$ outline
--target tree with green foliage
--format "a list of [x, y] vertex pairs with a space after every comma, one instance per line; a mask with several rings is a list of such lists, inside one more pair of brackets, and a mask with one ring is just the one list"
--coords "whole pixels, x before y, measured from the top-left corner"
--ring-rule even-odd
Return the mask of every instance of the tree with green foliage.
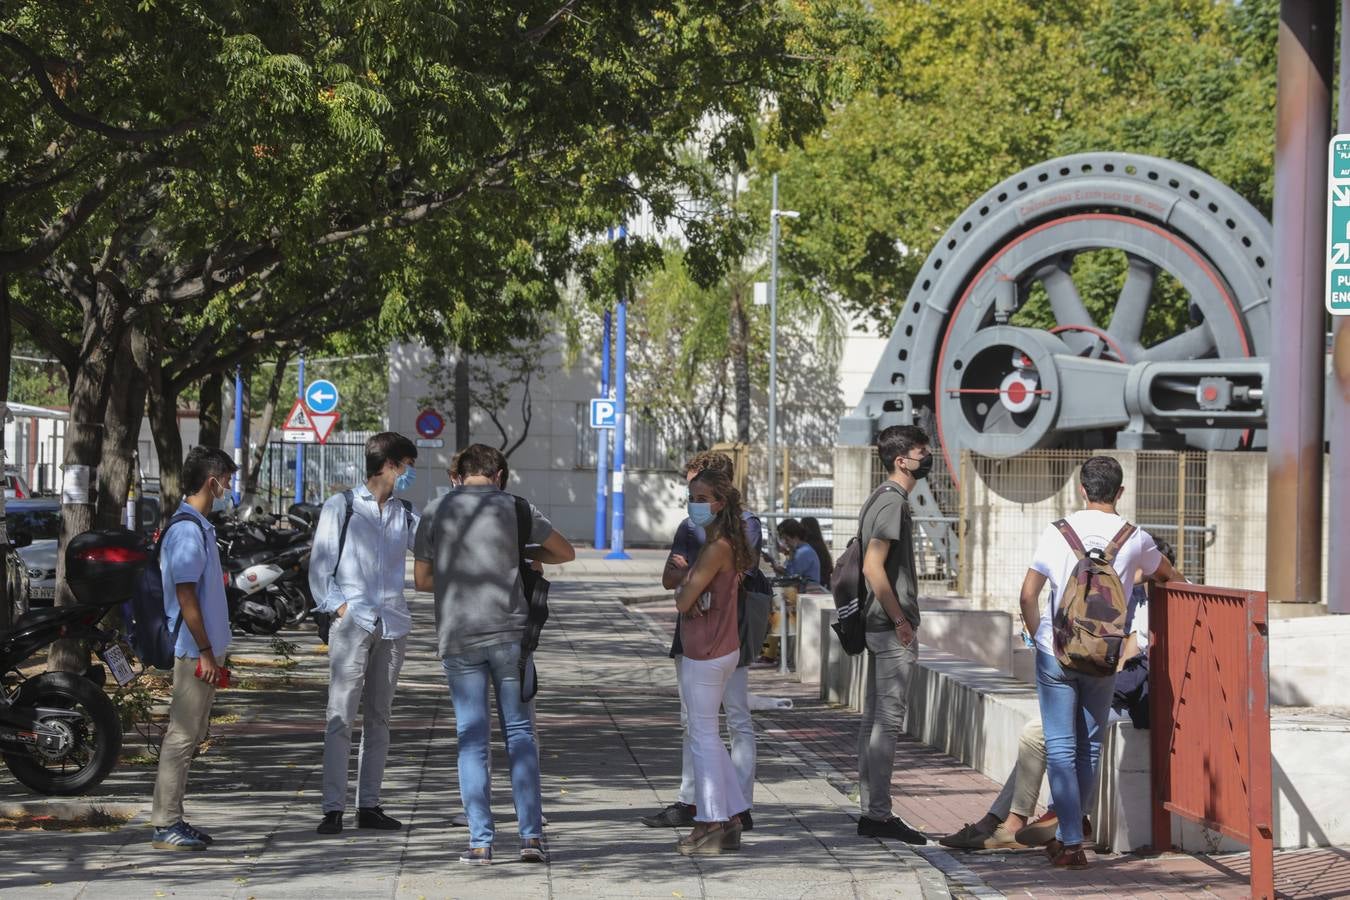
[[[879, 42], [886, 49], [858, 74], [857, 91], [830, 111], [826, 125], [800, 149], [766, 148], [758, 162], [760, 171], [778, 171], [801, 218], [784, 236], [781, 261], [795, 281], [888, 329], [933, 243], [969, 203], [994, 184], [1032, 164], [1067, 153], [1107, 149], [1158, 155], [1198, 167], [1226, 182], [1264, 212], [1271, 206], [1277, 2], [1269, 0], [1217, 4], [1208, 0], [1094, 0], [1066, 4], [1024, 0], [954, 0], [938, 4], [911, 0], [888, 0], [874, 4]], [[1124, 275], [1123, 257], [1092, 253], [1079, 258], [1090, 310], [1114, 300]], [[1023, 322], [1037, 325], [1038, 303], [1031, 303]], [[1171, 318], [1185, 316], [1172, 300]]]

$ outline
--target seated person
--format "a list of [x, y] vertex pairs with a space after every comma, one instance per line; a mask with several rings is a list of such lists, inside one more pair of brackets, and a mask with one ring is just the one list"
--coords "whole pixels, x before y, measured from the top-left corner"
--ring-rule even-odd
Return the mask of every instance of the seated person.
[[778, 526], [778, 535], [785, 547], [788, 558], [782, 568], [774, 567], [782, 574], [789, 576], [801, 576], [810, 584], [821, 584], [820, 562], [815, 550], [809, 545], [806, 530], [796, 519], [786, 519]]
[[[1016, 850], [1043, 845], [1055, 836], [1059, 820], [1052, 809], [1028, 824], [1035, 810], [1046, 769], [1046, 753], [1043, 729], [1038, 719], [1026, 724], [1019, 740], [1017, 762], [999, 795], [984, 818], [940, 839], [940, 844], [954, 849], [977, 850], [1009, 849]], [[1128, 718], [1138, 728], [1148, 728], [1148, 624], [1147, 593], [1143, 572], [1137, 572], [1127, 620], [1127, 640], [1118, 665], [1112, 716], [1113, 721]], [[1175, 551], [1170, 545], [1158, 540], [1158, 550], [1175, 566]], [[1090, 824], [1084, 816], [1084, 839], [1092, 840]]]

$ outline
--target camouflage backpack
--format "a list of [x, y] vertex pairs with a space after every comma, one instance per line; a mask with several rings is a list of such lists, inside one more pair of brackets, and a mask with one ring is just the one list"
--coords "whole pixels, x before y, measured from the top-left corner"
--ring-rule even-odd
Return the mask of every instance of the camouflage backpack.
[[1126, 636], [1128, 598], [1119, 575], [1112, 564], [1118, 552], [1135, 532], [1135, 527], [1127, 522], [1102, 550], [1087, 551], [1080, 539], [1065, 519], [1059, 519], [1054, 524], [1076, 556], [1077, 562], [1068, 581], [1062, 588], [1053, 620], [1053, 637], [1057, 660], [1063, 668], [1095, 676], [1114, 675]]

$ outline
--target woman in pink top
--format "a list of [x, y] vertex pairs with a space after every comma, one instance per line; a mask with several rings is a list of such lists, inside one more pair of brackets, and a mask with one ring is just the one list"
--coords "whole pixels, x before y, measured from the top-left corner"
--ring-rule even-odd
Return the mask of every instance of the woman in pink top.
[[701, 855], [741, 849], [741, 825], [736, 813], [750, 806], [741, 791], [733, 764], [719, 733], [718, 716], [724, 693], [739, 660], [738, 601], [740, 574], [757, 562], [746, 540], [741, 518], [740, 496], [725, 473], [705, 469], [690, 482], [689, 519], [706, 530], [707, 540], [675, 597], [678, 610], [685, 620], [680, 624], [684, 659], [680, 669], [681, 690], [688, 708], [688, 725], [693, 761], [696, 798], [695, 828], [678, 846], [683, 855]]

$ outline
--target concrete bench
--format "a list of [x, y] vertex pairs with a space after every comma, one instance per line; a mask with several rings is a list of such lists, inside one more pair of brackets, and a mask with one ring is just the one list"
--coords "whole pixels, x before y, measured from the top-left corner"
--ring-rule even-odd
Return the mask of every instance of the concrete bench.
[[[1000, 669], [944, 652], [923, 642], [929, 636], [921, 631], [921, 654], [911, 690], [906, 732], [1001, 783], [1014, 768], [1019, 737], [1026, 723], [1040, 715], [1034, 687]], [[1345, 709], [1296, 709], [1276, 707], [1272, 715], [1272, 751], [1274, 767], [1276, 847], [1281, 849], [1350, 844], [1350, 712]], [[1122, 852], [1149, 846], [1152, 842], [1149, 734], [1123, 721], [1111, 724], [1102, 751], [1102, 774], [1092, 806], [1099, 847]], [[811, 673], [819, 678], [821, 699], [857, 710], [861, 705], [868, 657], [846, 655], [830, 627], [833, 603], [817, 607], [814, 620], [820, 624], [813, 645], [818, 648]], [[1188, 850], [1210, 852], [1240, 849], [1243, 845], [1173, 816], [1173, 844]], [[1041, 800], [1049, 801], [1048, 785], [1042, 784]]]

